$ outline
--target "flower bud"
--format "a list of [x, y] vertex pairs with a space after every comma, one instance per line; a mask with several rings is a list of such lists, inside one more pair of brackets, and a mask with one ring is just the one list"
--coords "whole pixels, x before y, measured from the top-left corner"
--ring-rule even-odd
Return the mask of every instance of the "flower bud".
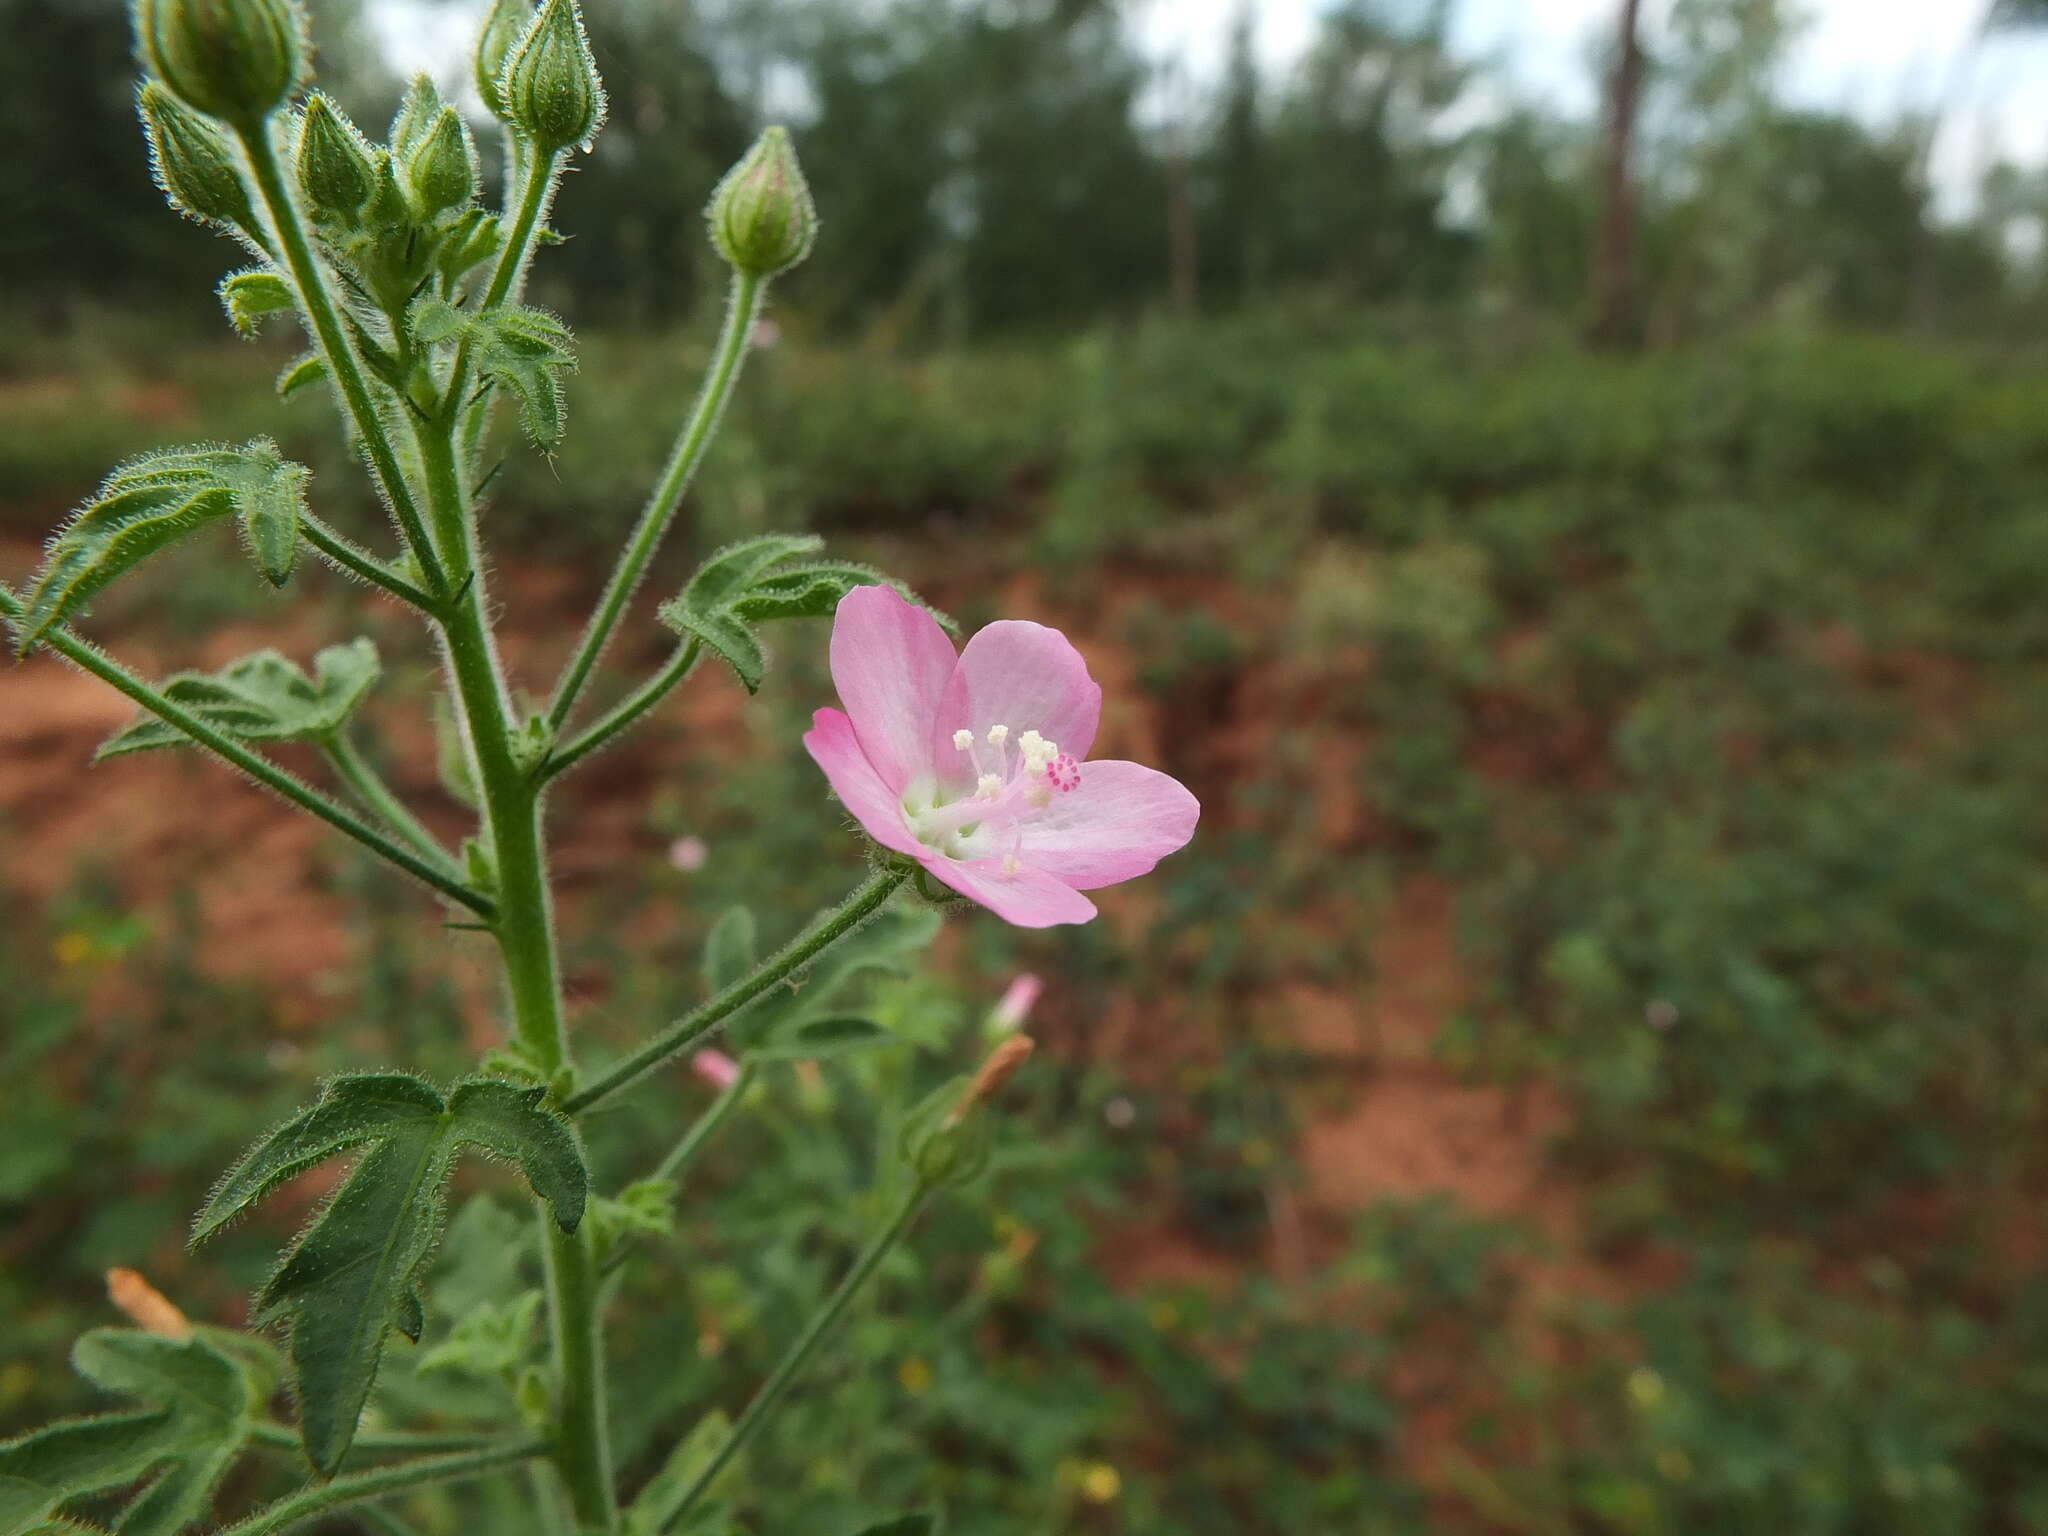
[[505, 118], [544, 153], [552, 154], [587, 141], [595, 132], [606, 110], [604, 93], [575, 0], [548, 0], [510, 53], [499, 86]]
[[196, 219], [255, 234], [260, 228], [228, 139], [212, 122], [187, 108], [159, 82], [147, 80], [138, 94], [138, 107], [149, 141], [155, 178], [174, 207]]
[[311, 210], [318, 221], [353, 223], [376, 188], [377, 172], [374, 158], [357, 129], [325, 94], [314, 94], [307, 103], [300, 124], [295, 151], [295, 173]]
[[535, 12], [531, 0], [495, 0], [479, 39], [474, 59], [474, 77], [479, 96], [493, 116], [504, 119], [508, 116], [500, 84], [510, 56], [530, 27]]
[[771, 125], [716, 188], [706, 212], [712, 239], [721, 256], [740, 274], [763, 278], [775, 276], [801, 262], [810, 250], [818, 226], [814, 203], [785, 129]]
[[420, 143], [432, 128], [446, 104], [431, 77], [423, 72], [413, 77], [388, 131], [388, 141], [392, 154], [403, 159]]
[[148, 69], [187, 105], [240, 126], [252, 126], [278, 109], [300, 80], [307, 64], [305, 17], [298, 0], [136, 0], [134, 15], [139, 51]]
[[476, 163], [472, 142], [459, 114], [452, 107], [444, 108], [407, 158], [406, 177], [414, 210], [424, 219], [467, 202], [476, 192]]

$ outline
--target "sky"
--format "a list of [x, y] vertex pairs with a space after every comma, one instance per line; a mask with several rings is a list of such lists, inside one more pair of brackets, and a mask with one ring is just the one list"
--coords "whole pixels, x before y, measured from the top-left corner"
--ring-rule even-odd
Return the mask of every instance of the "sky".
[[[1934, 175], [1944, 203], [1952, 212], [1966, 208], [1983, 166], [2000, 157], [2035, 166], [2048, 159], [2048, 35], [1999, 33], [1971, 57], [1965, 49], [1986, 0], [1804, 0], [1805, 27], [1790, 53], [1785, 83], [1789, 97], [1805, 105], [1848, 110], [1879, 122], [1929, 104], [1953, 86], [1959, 103], [1934, 151]], [[1596, 84], [1590, 63], [1616, 12], [1615, 0], [1456, 0], [1454, 30], [1460, 51], [1495, 62], [1507, 94], [1585, 116], [1596, 110]], [[1129, 0], [1147, 50], [1194, 82], [1215, 77], [1240, 0]], [[391, 51], [407, 69], [457, 70], [483, 1], [423, 8], [416, 0], [373, 0], [372, 16]], [[1308, 44], [1325, 0], [1252, 0], [1257, 50], [1270, 68], [1285, 69]], [[1670, 0], [1643, 0], [1646, 34], [1653, 39]]]

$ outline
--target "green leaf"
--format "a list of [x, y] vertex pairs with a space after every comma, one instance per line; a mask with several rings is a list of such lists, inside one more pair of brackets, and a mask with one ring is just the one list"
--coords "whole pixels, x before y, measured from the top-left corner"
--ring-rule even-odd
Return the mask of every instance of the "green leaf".
[[[750, 692], [757, 691], [765, 670], [765, 654], [751, 624], [763, 620], [829, 616], [846, 593], [859, 585], [890, 584], [912, 602], [921, 602], [910, 590], [859, 564], [821, 561], [787, 564], [822, 547], [816, 536], [776, 534], [755, 538], [722, 549], [705, 561], [678, 596], [661, 605], [658, 617], [679, 634], [695, 637], [726, 660]], [[935, 610], [930, 610], [949, 629], [953, 623]]]
[[[347, 722], [381, 674], [375, 644], [363, 637], [349, 644], [327, 648], [315, 656], [313, 677], [273, 650], [241, 658], [214, 674], [178, 673], [161, 685], [163, 693], [226, 734], [246, 742], [307, 740], [335, 732]], [[189, 743], [191, 739], [175, 725], [147, 716], [113, 736], [98, 749], [96, 760]]]
[[0, 1536], [35, 1530], [67, 1528], [55, 1519], [60, 1506], [80, 1497], [150, 1478], [112, 1527], [117, 1536], [170, 1536], [205, 1516], [213, 1490], [248, 1440], [253, 1393], [240, 1367], [202, 1338], [179, 1341], [133, 1331], [105, 1329], [83, 1334], [73, 1352], [73, 1364], [80, 1374], [104, 1390], [149, 1404], [149, 1411], [64, 1422], [0, 1446]]
[[529, 1290], [508, 1303], [484, 1302], [458, 1318], [449, 1337], [422, 1355], [415, 1369], [420, 1373], [450, 1372], [511, 1382], [528, 1356], [543, 1297], [538, 1290]]
[[246, 339], [256, 335], [263, 317], [269, 314], [292, 310], [297, 305], [292, 290], [278, 274], [261, 268], [233, 272], [221, 282], [218, 291], [222, 304], [237, 332]]
[[593, 1224], [595, 1246], [600, 1262], [609, 1255], [618, 1243], [629, 1236], [668, 1236], [673, 1234], [675, 1218], [674, 1201], [678, 1185], [670, 1179], [651, 1179], [636, 1182], [623, 1188], [615, 1197], [596, 1197], [591, 1201], [589, 1218]]
[[725, 909], [706, 937], [703, 960], [704, 977], [713, 995], [751, 974], [757, 963], [757, 930], [753, 913], [741, 904]]
[[[711, 1410], [678, 1443], [623, 1516], [625, 1536], [658, 1536], [672, 1524], [684, 1497], [731, 1434], [732, 1423], [722, 1410]], [[713, 1482], [715, 1488], [729, 1479], [730, 1473]]]
[[837, 1054], [882, 1043], [892, 1038], [887, 1030], [873, 1019], [848, 1015], [804, 1020], [777, 1030], [769, 1039], [754, 1047], [750, 1054], [767, 1059], [808, 1059]]
[[424, 294], [409, 307], [407, 319], [414, 343], [424, 346], [431, 346], [460, 337], [467, 327], [467, 320], [455, 306], [444, 299], [432, 294]]
[[306, 387], [327, 377], [327, 369], [324, 360], [316, 353], [307, 353], [294, 360], [280, 373], [274, 388], [280, 398], [289, 398]]
[[541, 1090], [490, 1080], [464, 1081], [446, 1098], [429, 1084], [402, 1074], [364, 1074], [331, 1080], [320, 1101], [261, 1142], [226, 1179], [196, 1223], [202, 1239], [295, 1174], [343, 1150], [368, 1148], [338, 1193], [291, 1245], [255, 1302], [258, 1320], [289, 1319], [303, 1440], [314, 1467], [331, 1476], [345, 1458], [376, 1377], [386, 1336], [394, 1328], [417, 1340], [425, 1324], [417, 1283], [444, 1225], [444, 1194], [457, 1152], [465, 1143], [518, 1163], [564, 1229], [574, 1230], [587, 1202], [588, 1176], [567, 1122], [540, 1107]]
[[282, 459], [273, 443], [260, 437], [238, 449], [199, 448], [172, 450], [145, 456], [118, 469], [51, 542], [16, 633], [19, 649], [24, 656], [43, 636], [111, 582], [154, 553], [197, 528], [232, 513], [238, 514], [257, 564], [274, 584], [282, 584], [293, 567], [307, 470]]
[[936, 1517], [927, 1511], [901, 1515], [865, 1526], [850, 1536], [931, 1536], [936, 1529]]
[[475, 344], [479, 374], [512, 391], [518, 399], [523, 429], [538, 448], [549, 449], [560, 440], [564, 427], [564, 407], [558, 374], [575, 369], [572, 335], [558, 319], [538, 309], [509, 305], [470, 318], [466, 332]]

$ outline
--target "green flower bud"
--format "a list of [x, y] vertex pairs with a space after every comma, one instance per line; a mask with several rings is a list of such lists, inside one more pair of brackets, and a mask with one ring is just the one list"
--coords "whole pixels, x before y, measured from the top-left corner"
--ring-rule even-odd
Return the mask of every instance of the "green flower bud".
[[446, 105], [431, 77], [423, 72], [412, 78], [400, 107], [389, 128], [388, 140], [392, 153], [403, 160], [432, 129]]
[[771, 125], [715, 189], [706, 213], [712, 241], [725, 260], [740, 274], [764, 278], [774, 276], [802, 262], [814, 242], [818, 222], [812, 197], [785, 129]]
[[476, 193], [477, 179], [475, 152], [466, 126], [454, 108], [444, 108], [427, 132], [412, 149], [406, 161], [406, 180], [415, 212], [424, 220], [469, 201]]
[[575, 0], [548, 0], [509, 55], [499, 87], [506, 119], [544, 153], [552, 154], [589, 140], [604, 116], [605, 96]]
[[229, 140], [210, 120], [188, 109], [158, 81], [146, 81], [138, 94], [138, 109], [146, 129], [156, 181], [174, 207], [197, 220], [253, 234], [261, 231]]
[[531, 25], [534, 12], [532, 0], [495, 0], [479, 39], [474, 59], [475, 83], [482, 101], [493, 115], [502, 120], [508, 116], [500, 84], [510, 56]]
[[323, 94], [316, 94], [307, 103], [298, 129], [294, 163], [299, 184], [315, 217], [323, 222], [336, 221], [353, 224], [377, 185], [375, 158], [352, 122]]
[[240, 126], [253, 126], [276, 110], [299, 83], [307, 64], [305, 17], [298, 0], [136, 0], [134, 15], [139, 52], [147, 68], [187, 105]]

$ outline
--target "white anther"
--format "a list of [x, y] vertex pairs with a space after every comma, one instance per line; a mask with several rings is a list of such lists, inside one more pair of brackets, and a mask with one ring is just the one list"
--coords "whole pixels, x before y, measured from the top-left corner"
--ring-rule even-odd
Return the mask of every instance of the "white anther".
[[1021, 861], [1013, 854], [1006, 854], [1003, 859], [1002, 866], [1002, 871], [1005, 876], [1013, 877], [1021, 871]]
[[970, 751], [973, 745], [973, 736], [970, 730], [963, 728], [955, 731], [952, 737], [953, 743], [957, 750], [964, 751]]
[[986, 740], [990, 745], [1000, 747], [1006, 742], [1010, 733], [1007, 724], [995, 724], [990, 727], [987, 733]]
[[984, 800], [993, 801], [1000, 797], [1003, 787], [1003, 783], [1000, 777], [994, 774], [983, 774], [979, 777], [977, 789], [978, 796]]

